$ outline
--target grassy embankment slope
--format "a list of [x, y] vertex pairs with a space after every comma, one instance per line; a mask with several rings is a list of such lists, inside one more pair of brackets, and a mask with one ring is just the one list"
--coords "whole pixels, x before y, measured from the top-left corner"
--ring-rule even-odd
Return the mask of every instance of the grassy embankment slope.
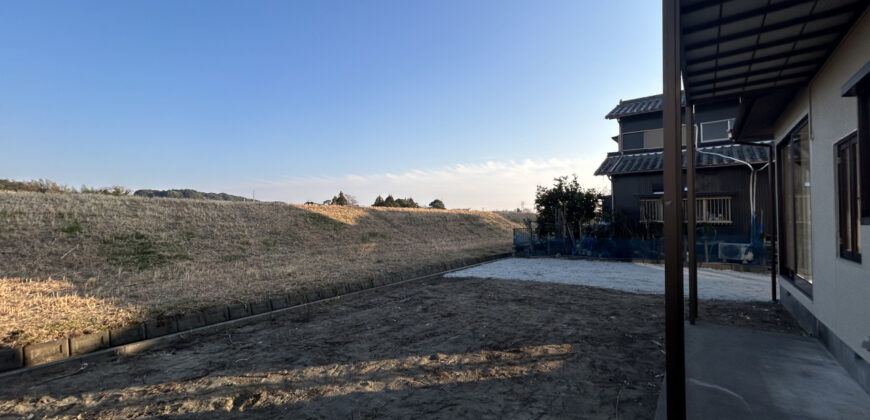
[[157, 316], [175, 314], [220, 304], [246, 302], [331, 284], [408, 272], [424, 265], [509, 251], [512, 231], [525, 215], [517, 213], [288, 205], [283, 203], [227, 202], [72, 194], [0, 193], [0, 345], [20, 345], [121, 326]]

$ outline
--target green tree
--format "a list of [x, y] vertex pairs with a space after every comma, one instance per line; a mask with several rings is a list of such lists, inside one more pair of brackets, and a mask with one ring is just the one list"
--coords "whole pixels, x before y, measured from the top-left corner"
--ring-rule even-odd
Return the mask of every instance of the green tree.
[[381, 207], [385, 205], [385, 202], [382, 196], [378, 195], [375, 200], [372, 206], [377, 207]]
[[554, 178], [554, 186], [547, 188], [538, 185], [535, 200], [535, 206], [540, 234], [547, 234], [553, 231], [556, 220], [556, 210], [563, 210], [567, 226], [575, 235], [579, 237], [581, 225], [597, 217], [597, 212], [602, 195], [595, 189], [584, 189], [580, 185], [575, 174], [570, 180], [568, 176]]
[[445, 205], [442, 200], [438, 199], [436, 199], [429, 203], [429, 208], [436, 209], [446, 209]]
[[346, 206], [348, 205], [348, 200], [346, 196], [344, 195], [342, 191], [340, 191], [338, 196], [333, 197], [333, 198], [330, 203], [331, 204], [333, 205]]
[[410, 197], [406, 198], [404, 198], [396, 199], [396, 203], [397, 207], [408, 208], [419, 208], [420, 206]]
[[388, 195], [384, 201], [384, 206], [387, 207], [397, 207], [396, 201], [392, 195]]

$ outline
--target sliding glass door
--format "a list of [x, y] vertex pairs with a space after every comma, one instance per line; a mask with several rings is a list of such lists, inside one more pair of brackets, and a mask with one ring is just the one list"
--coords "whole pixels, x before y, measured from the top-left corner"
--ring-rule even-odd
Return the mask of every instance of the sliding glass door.
[[784, 273], [794, 278], [804, 280], [811, 284], [812, 280], [811, 238], [810, 171], [809, 129], [806, 123], [801, 123], [779, 147], [779, 178], [780, 193], [781, 265]]

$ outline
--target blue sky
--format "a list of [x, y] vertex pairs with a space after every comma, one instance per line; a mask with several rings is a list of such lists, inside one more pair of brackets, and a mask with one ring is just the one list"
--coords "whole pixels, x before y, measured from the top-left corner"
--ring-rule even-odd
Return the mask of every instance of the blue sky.
[[441, 197], [449, 207], [514, 208], [533, 200], [535, 184], [548, 184], [553, 176], [576, 172], [585, 185], [602, 187], [607, 181], [590, 175], [606, 152], [615, 150], [616, 124], [602, 118], [621, 99], [658, 93], [661, 85], [660, 3], [645, 1], [593, 2], [577, 1], [198, 1], [78, 2], [4, 1], [0, 18], [0, 178], [47, 178], [70, 186], [120, 184], [132, 188], [190, 188], [250, 195], [256, 190], [257, 198], [293, 202], [326, 200], [342, 189], [367, 204], [379, 193], [413, 197], [422, 202]]

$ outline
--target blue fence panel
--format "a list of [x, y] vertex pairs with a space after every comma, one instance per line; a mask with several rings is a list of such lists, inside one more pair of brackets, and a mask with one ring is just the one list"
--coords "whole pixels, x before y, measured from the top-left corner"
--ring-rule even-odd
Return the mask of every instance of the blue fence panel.
[[[514, 250], [517, 255], [532, 256], [575, 256], [612, 259], [639, 259], [664, 260], [664, 238], [600, 237], [589, 235], [574, 239], [568, 237], [558, 238], [551, 234], [543, 237], [537, 235], [534, 229], [523, 228], [514, 230]], [[764, 266], [769, 265], [768, 252], [768, 244], [758, 240], [752, 241], [749, 236], [731, 235], [703, 235], [699, 233], [695, 246], [697, 262], [721, 262]], [[688, 252], [688, 245], [684, 236], [684, 252]]]

